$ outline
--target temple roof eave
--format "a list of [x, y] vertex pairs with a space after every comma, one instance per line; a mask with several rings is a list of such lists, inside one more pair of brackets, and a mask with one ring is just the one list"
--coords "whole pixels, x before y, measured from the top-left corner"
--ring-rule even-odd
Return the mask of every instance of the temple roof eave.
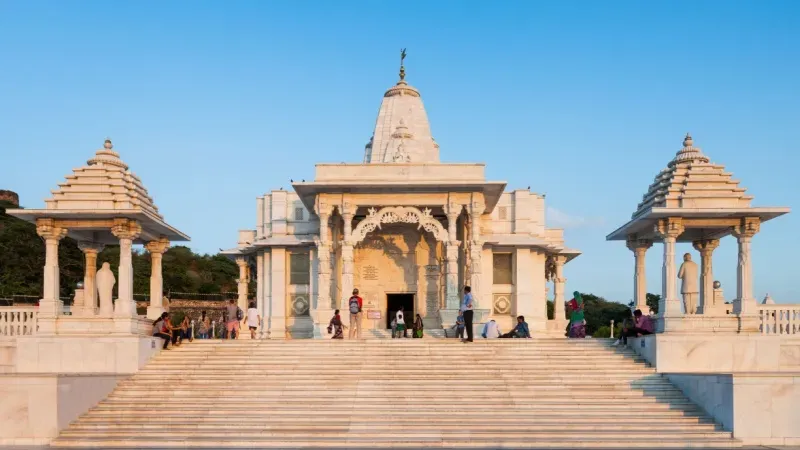
[[[91, 210], [38, 209], [8, 209], [7, 214], [35, 224], [37, 219], [44, 218], [50, 218], [70, 222], [76, 222], [98, 220], [110, 220], [116, 218], [126, 218], [138, 221], [142, 227], [142, 233], [136, 243], [143, 243], [151, 239], [156, 239], [162, 236], [173, 242], [189, 241], [190, 237], [179, 230], [168, 224], [159, 217], [149, 211], [137, 209]], [[91, 230], [100, 230], [104, 228], [80, 227], [71, 228], [67, 226], [69, 236], [81, 240], [84, 236], [84, 232]]]
[[[611, 241], [627, 239], [629, 235], [635, 235], [641, 239], [662, 240], [654, 235], [654, 225], [659, 219], [670, 218], [695, 219], [700, 220], [738, 219], [748, 217], [757, 217], [764, 222], [789, 213], [791, 209], [787, 207], [720, 208], [682, 208], [654, 207], [632, 219], [608, 235], [605, 240]], [[718, 228], [719, 231], [715, 233], [715, 238], [720, 238], [730, 234], [730, 226], [724, 225], [717, 226], [709, 225], [709, 229]], [[678, 238], [678, 242], [688, 242], [694, 240], [693, 235], [687, 234]]]

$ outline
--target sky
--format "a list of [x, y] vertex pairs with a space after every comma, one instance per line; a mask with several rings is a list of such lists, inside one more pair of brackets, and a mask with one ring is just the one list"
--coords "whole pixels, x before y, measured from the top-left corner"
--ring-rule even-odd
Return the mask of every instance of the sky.
[[[529, 187], [547, 196], [549, 227], [564, 227], [567, 245], [584, 253], [565, 267], [568, 291], [581, 290], [626, 303], [633, 297], [633, 255], [622, 242], [605, 242], [606, 235], [627, 221], [655, 176], [675, 156], [687, 131], [713, 162], [724, 164], [755, 198], [753, 205], [798, 207], [800, 152], [800, 2], [785, 1], [517, 1], [219, 1], [58, 2], [0, 0], [0, 188], [18, 192], [24, 207], [37, 208], [70, 170], [85, 164], [108, 136], [131, 169], [140, 176], [168, 222], [190, 235], [193, 250], [212, 253], [236, 245], [237, 230], [255, 227], [255, 197], [276, 188], [290, 189], [289, 179], [311, 179], [317, 162], [360, 162], [373, 128], [383, 92], [397, 80], [399, 49], [408, 47], [407, 80], [420, 90], [444, 162], [486, 162], [488, 179], [506, 181], [509, 189]], [[779, 303], [800, 302], [798, 268], [800, 216], [797, 212], [764, 224], [753, 242], [755, 296], [769, 294]], [[728, 236], [715, 253], [714, 270], [729, 300], [736, 295], [736, 241]], [[661, 245], [656, 245], [647, 253], [648, 291], [660, 293]], [[678, 255], [691, 248], [679, 245]]]

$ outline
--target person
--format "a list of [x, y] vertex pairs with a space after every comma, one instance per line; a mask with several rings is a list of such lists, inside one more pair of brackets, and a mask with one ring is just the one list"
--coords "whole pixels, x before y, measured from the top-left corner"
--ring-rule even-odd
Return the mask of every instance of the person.
[[416, 316], [412, 331], [412, 338], [423, 338], [424, 332], [424, 328], [423, 321], [420, 315], [416, 313]]
[[503, 338], [531, 338], [528, 325], [525, 321], [524, 316], [517, 316], [517, 324], [513, 330], [501, 336]]
[[404, 338], [408, 337], [407, 336], [406, 329], [406, 323], [405, 323], [403, 307], [401, 305], [396, 313], [395, 318], [396, 323], [395, 327], [398, 337], [400, 337], [401, 331]]
[[452, 328], [455, 329], [455, 338], [464, 338], [465, 325], [463, 313], [464, 312], [460, 311], [456, 319], [456, 323], [454, 324]]
[[239, 322], [243, 315], [240, 308], [236, 304], [236, 299], [231, 299], [225, 309], [226, 317], [226, 331], [228, 339], [235, 339], [238, 337], [239, 329]]
[[181, 345], [182, 335], [182, 324], [176, 324], [172, 319], [171, 314], [166, 320], [166, 324], [171, 334], [173, 347]]
[[396, 318], [392, 318], [391, 322], [390, 323], [391, 333], [392, 339], [396, 338], [396, 333], [397, 329], [396, 327], [397, 323]]
[[210, 319], [207, 315], [207, 313], [204, 309], [201, 313], [201, 316], [198, 331], [198, 337], [201, 339], [209, 339], [209, 334], [211, 326]]
[[256, 302], [250, 302], [248, 307], [246, 319], [247, 325], [250, 331], [251, 339], [256, 339], [256, 331], [261, 323], [261, 319], [256, 306]]
[[348, 306], [350, 314], [350, 322], [349, 339], [353, 339], [355, 337], [359, 339], [361, 338], [361, 315], [363, 304], [363, 300], [359, 295], [359, 290], [353, 288], [352, 295], [348, 301]]
[[165, 329], [165, 322], [169, 315], [167, 312], [163, 312], [159, 318], [154, 322], [152, 329], [152, 334], [154, 337], [158, 337], [164, 340], [164, 343], [162, 349], [166, 351], [171, 340], [171, 335]]
[[578, 291], [574, 291], [573, 296], [569, 303], [570, 314], [569, 335], [570, 338], [585, 338], [586, 336], [584, 309], [584, 302], [581, 295]]
[[188, 315], [183, 317], [184, 318], [180, 326], [180, 338], [182, 343], [185, 340], [192, 341], [193, 339], [190, 321]]
[[473, 308], [473, 298], [470, 286], [464, 286], [464, 298], [460, 309], [463, 314], [467, 336], [468, 337], [462, 341], [464, 342], [473, 342], [473, 317], [474, 313]]
[[494, 319], [490, 319], [489, 321], [485, 323], [481, 336], [486, 339], [493, 339], [501, 337], [500, 329], [498, 325]]
[[343, 339], [343, 330], [344, 326], [341, 319], [340, 314], [340, 310], [337, 309], [329, 323], [328, 328], [328, 333], [330, 334], [334, 332], [332, 339]]
[[[640, 337], [644, 335], [648, 335], [654, 333], [654, 327], [652, 319], [648, 316], [643, 315], [641, 310], [638, 309], [634, 311], [634, 323], [632, 328], [624, 328], [621, 337], [622, 344], [626, 346], [628, 337]], [[618, 340], [615, 344], [619, 344]]]

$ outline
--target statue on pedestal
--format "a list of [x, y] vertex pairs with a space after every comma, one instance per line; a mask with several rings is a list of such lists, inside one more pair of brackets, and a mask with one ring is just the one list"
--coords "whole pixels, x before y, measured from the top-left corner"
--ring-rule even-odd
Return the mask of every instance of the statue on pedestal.
[[697, 300], [699, 296], [698, 269], [697, 264], [691, 260], [691, 255], [687, 252], [684, 256], [684, 261], [680, 267], [678, 276], [682, 281], [681, 291], [685, 308], [686, 314], [695, 314], [697, 310]]
[[113, 304], [112, 300], [113, 294], [113, 288], [116, 282], [116, 280], [108, 262], [104, 262], [100, 270], [96, 273], [96, 282], [100, 307], [100, 315], [109, 316], [113, 314]]

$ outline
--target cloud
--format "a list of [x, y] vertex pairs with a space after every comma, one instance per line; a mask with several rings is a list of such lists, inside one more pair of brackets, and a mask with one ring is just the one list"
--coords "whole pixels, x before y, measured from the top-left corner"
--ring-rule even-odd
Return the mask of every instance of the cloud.
[[606, 224], [602, 217], [588, 217], [573, 215], [552, 207], [546, 207], [546, 224], [548, 227], [561, 228], [589, 228], [603, 226]]

